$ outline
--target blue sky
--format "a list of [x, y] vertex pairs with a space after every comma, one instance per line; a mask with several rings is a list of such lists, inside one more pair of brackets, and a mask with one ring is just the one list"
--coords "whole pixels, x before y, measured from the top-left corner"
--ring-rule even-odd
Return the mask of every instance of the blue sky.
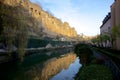
[[115, 1], [113, 0], [30, 0], [30, 1], [35, 3], [40, 4], [45, 11], [48, 11], [56, 17], [60, 19], [64, 22], [65, 21], [69, 23], [71, 27], [75, 27], [76, 30], [78, 34], [82, 33], [86, 35], [91, 36], [98, 34], [99, 34], [100, 28], [99, 30], [100, 25], [101, 27], [102, 21], [106, 15], [107, 15], [109, 11], [110, 13], [110, 8], [111, 4]]

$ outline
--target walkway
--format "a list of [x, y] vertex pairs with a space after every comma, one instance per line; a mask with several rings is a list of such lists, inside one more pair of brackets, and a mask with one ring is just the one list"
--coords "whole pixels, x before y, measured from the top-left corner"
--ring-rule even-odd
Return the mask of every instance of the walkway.
[[[113, 59], [109, 56], [105, 55], [105, 54], [98, 51], [94, 49], [93, 48], [93, 52], [96, 58], [103, 60], [104, 60], [104, 64], [110, 69], [113, 74], [115, 78], [115, 80], [120, 80], [120, 67], [119, 69], [120, 64], [119, 66], [118, 63], [117, 64], [115, 60], [111, 60]], [[117, 62], [118, 62], [118, 61], [117, 60]]]

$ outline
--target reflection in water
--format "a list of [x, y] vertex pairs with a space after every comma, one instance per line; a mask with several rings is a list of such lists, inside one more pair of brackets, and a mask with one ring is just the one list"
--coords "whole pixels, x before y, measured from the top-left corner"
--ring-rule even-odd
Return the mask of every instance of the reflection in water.
[[50, 80], [74, 80], [75, 75], [77, 74], [81, 66], [81, 64], [79, 64], [79, 58], [77, 58], [73, 64], [70, 64], [69, 68], [66, 70], [64, 69], [59, 73], [51, 78]]
[[45, 63], [45, 66], [43, 70], [42, 71], [42, 77], [41, 75], [42, 79], [43, 80], [47, 80], [53, 76], [54, 75], [61, 71], [63, 69], [67, 69], [71, 63], [73, 63], [76, 59], [76, 55], [74, 54], [70, 54], [66, 55], [62, 57], [57, 59], [55, 58], [48, 61], [46, 65]]
[[[71, 52], [65, 50], [55, 50], [57, 51], [47, 52], [42, 52], [31, 55], [25, 58], [23, 62], [20, 65], [19, 62], [12, 63], [3, 65], [4, 64], [0, 65], [0, 80], [50, 80], [48, 79], [54, 80], [58, 80], [54, 78], [59, 78], [56, 76], [60, 74], [58, 73], [64, 74], [66, 73], [60, 73], [63, 72], [67, 72], [72, 74], [72, 72], [74, 76], [77, 71], [78, 71], [77, 68], [80, 68], [80, 64], [79, 63], [78, 58], [76, 60], [76, 55]], [[79, 64], [79, 66], [75, 67], [77, 63], [78, 64]], [[73, 65], [74, 65], [74, 67], [70, 67]], [[77, 61], [78, 63], [75, 62]], [[75, 68], [74, 70], [72, 69]], [[63, 80], [62, 78], [61, 80]], [[67, 71], [68, 70], [70, 71]], [[71, 78], [71, 75], [70, 76]]]
[[43, 68], [39, 67], [42, 65], [37, 65], [30, 70], [26, 72], [25, 76], [27, 76], [27, 80], [48, 80], [53, 76], [58, 73], [62, 70], [64, 69], [68, 69], [68, 68], [72, 62], [73, 63], [76, 59], [76, 55], [74, 54], [69, 53], [69, 54], [66, 55], [59, 58], [53, 58], [49, 60], [45, 63], [44, 64]]
[[46, 52], [46, 55], [50, 56], [52, 53], [53, 52]]

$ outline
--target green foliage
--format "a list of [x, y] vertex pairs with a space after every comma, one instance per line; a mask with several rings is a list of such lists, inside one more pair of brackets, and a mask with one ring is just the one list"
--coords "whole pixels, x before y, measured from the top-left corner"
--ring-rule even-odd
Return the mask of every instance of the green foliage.
[[111, 38], [109, 34], [107, 33], [103, 33], [105, 34], [98, 35], [91, 40], [93, 43], [93, 44], [97, 44], [98, 46], [102, 46], [103, 41], [104, 42], [107, 43], [107, 41], [111, 42]]
[[[100, 64], [104, 64], [104, 61], [102, 59], [98, 59], [93, 55], [89, 45], [83, 44], [78, 44], [77, 46], [76, 44], [75, 51], [80, 58], [80, 62], [82, 65], [82, 67], [77, 74], [75, 78], [75, 80], [114, 80], [112, 78], [112, 74], [109, 69], [105, 66], [104, 65], [100, 65]], [[87, 50], [89, 51], [86, 51]]]
[[[107, 41], [111, 42], [112, 43], [112, 39], [108, 33], [104, 33], [104, 34], [100, 35], [100, 38], [101, 38], [101, 43], [103, 43], [104, 41], [105, 45], [107, 44]], [[103, 45], [103, 44], [102, 45]], [[105, 46], [106, 47], [106, 46]]]
[[100, 36], [102, 41], [103, 42], [110, 41], [110, 36], [107, 35], [109, 34], [104, 34]]
[[9, 56], [10, 54], [11, 56], [12, 48], [11, 46], [15, 46], [17, 43], [18, 47], [17, 45], [18, 49], [18, 52], [20, 56], [20, 57], [24, 56], [25, 51], [24, 50], [24, 49], [27, 45], [28, 32], [27, 29], [29, 25], [28, 23], [31, 23], [31, 25], [34, 19], [30, 16], [28, 11], [26, 9], [19, 5], [14, 6], [10, 6], [2, 3], [0, 3], [0, 39], [1, 39], [0, 41], [5, 44], [6, 44], [6, 47], [8, 51], [9, 54], [10, 52]]
[[83, 53], [88, 54], [92, 54], [92, 52], [89, 45], [81, 43], [79, 45], [78, 43], [75, 47], [75, 50], [74, 50], [77, 55], [79, 56], [81, 54], [85, 54]]
[[32, 48], [45, 47], [49, 42], [50, 41], [39, 39], [30, 38], [29, 40], [28, 38], [28, 48]]
[[116, 37], [120, 37], [120, 24], [118, 25], [113, 27], [112, 30], [112, 37], [114, 41], [116, 39]]
[[27, 43], [28, 46], [26, 47], [31, 48], [35, 48], [42, 47], [46, 47], [46, 45], [50, 43], [52, 46], [62, 46], [70, 44], [70, 42], [62, 41], [56, 41], [43, 39], [35, 38], [29, 38], [28, 41], [28, 45]]
[[91, 40], [94, 44], [97, 43], [97, 39], [95, 38], [94, 38]]
[[90, 66], [82, 67], [82, 68], [79, 74], [80, 74], [80, 77], [77, 79], [75, 80], [114, 80], [112, 78], [112, 74], [109, 70], [108, 68], [107, 68], [103, 65], [88, 65]]
[[90, 50], [90, 46], [86, 44], [80, 43], [81, 44], [78, 44], [75, 46], [75, 50], [74, 50], [77, 55], [80, 59], [80, 64], [81, 62], [83, 66], [84, 66], [88, 65], [91, 59], [92, 53], [93, 53], [91, 49]]
[[100, 41], [101, 43], [101, 39], [100, 35], [96, 35], [95, 37], [90, 40], [92, 41], [94, 45], [99, 45]]

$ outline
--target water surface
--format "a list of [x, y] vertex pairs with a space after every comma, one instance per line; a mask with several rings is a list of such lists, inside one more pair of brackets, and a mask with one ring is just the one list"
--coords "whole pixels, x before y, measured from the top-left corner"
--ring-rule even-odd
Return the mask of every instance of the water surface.
[[79, 64], [79, 60], [76, 56], [72, 51], [71, 49], [66, 49], [68, 50], [64, 49], [66, 50], [58, 50], [46, 52], [47, 51], [42, 51], [38, 53], [36, 53], [26, 57], [22, 62], [16, 61], [17, 62], [12, 62], [1, 64], [0, 65], [0, 80], [74, 80], [74, 78], [76, 74], [81, 66], [80, 62]]

